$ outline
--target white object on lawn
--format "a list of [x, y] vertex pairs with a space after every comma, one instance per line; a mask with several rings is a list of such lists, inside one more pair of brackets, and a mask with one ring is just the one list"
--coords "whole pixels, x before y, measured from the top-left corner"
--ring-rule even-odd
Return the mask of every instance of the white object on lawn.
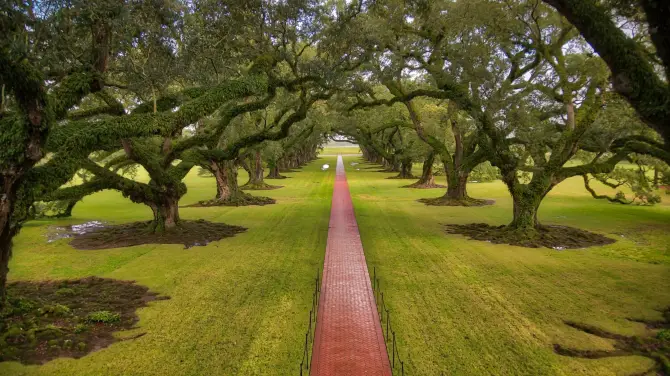
[[328, 169], [329, 169], [330, 166], [328, 164], [324, 164], [322, 167], [322, 171], [324, 171]]

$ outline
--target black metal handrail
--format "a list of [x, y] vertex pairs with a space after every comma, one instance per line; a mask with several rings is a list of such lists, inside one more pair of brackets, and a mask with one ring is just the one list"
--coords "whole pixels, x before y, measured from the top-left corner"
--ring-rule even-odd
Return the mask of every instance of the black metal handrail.
[[320, 294], [320, 273], [317, 268], [317, 275], [315, 281], [315, 285], [312, 300], [312, 306], [309, 315], [309, 323], [305, 338], [303, 354], [302, 360], [300, 364], [300, 376], [309, 375], [311, 364], [311, 356], [314, 354], [309, 352], [312, 350], [314, 339]]
[[393, 374], [398, 374], [404, 376], [404, 362], [400, 357], [396, 339], [396, 334], [392, 327], [389, 308], [385, 305], [384, 294], [381, 290], [380, 281], [376, 273], [376, 266], [373, 269], [373, 280], [372, 278], [373, 291], [380, 321], [391, 368]]

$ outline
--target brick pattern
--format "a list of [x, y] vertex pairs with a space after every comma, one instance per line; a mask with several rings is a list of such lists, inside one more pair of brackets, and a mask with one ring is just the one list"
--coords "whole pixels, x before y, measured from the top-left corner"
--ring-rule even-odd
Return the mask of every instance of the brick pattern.
[[335, 376], [392, 375], [389, 360], [380, 324], [362, 245], [344, 169], [342, 157], [338, 156], [325, 260], [312, 359], [311, 376]]

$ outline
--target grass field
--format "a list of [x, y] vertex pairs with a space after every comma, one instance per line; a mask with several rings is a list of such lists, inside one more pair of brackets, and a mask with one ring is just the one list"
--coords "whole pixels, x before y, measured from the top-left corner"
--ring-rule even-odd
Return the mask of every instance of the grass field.
[[321, 153], [321, 155], [335, 156], [339, 154], [340, 155], [352, 155], [361, 153], [360, 148], [356, 146], [341, 146], [339, 147], [325, 147]]
[[[580, 321], [624, 334], [643, 334], [644, 326], [625, 320], [629, 317], [661, 319], [657, 310], [670, 304], [670, 206], [666, 203], [653, 207], [620, 206], [592, 199], [577, 179], [563, 182], [547, 197], [539, 213], [542, 223], [568, 225], [602, 233], [619, 240], [612, 245], [582, 250], [529, 249], [474, 241], [443, 233], [443, 224], [481, 222], [504, 224], [511, 219], [511, 200], [501, 182], [470, 184], [469, 191], [472, 197], [496, 199], [494, 206], [467, 208], [424, 206], [415, 199], [442, 195], [444, 190], [414, 190], [397, 188], [408, 181], [384, 179], [393, 174], [377, 173], [366, 164], [350, 166], [360, 158], [349, 154], [344, 160], [368, 264], [377, 268], [409, 375], [629, 375], [653, 365], [644, 357], [625, 357], [583, 361], [553, 354], [553, 343], [584, 349], [609, 349], [613, 343], [563, 325], [564, 320]], [[117, 343], [79, 359], [62, 358], [37, 367], [0, 362], [0, 375], [291, 375], [299, 369], [315, 270], [322, 268], [335, 168], [322, 172], [319, 167], [325, 163], [335, 166], [335, 157], [324, 157], [281, 181], [282, 189], [253, 193], [275, 197], [279, 204], [262, 207], [183, 208], [182, 219], [200, 218], [248, 227], [248, 232], [204, 246], [187, 249], [176, 245], [155, 245], [96, 251], [77, 251], [64, 240], [47, 244], [44, 235], [47, 225], [101, 220], [118, 223], [150, 219], [151, 211], [110, 191], [98, 193], [77, 206], [71, 220], [29, 222], [17, 239], [10, 274], [10, 280], [38, 280], [97, 276], [136, 281], [172, 298], [139, 310], [139, 332], [148, 332], [144, 337]], [[185, 180], [190, 190], [181, 203], [185, 205], [214, 196], [213, 178], [199, 178], [194, 170]], [[323, 154], [339, 152], [326, 149]]]
[[564, 319], [595, 325], [622, 334], [644, 334], [644, 325], [626, 321], [628, 317], [662, 319], [656, 310], [670, 305], [670, 207], [667, 203], [654, 207], [621, 206], [591, 199], [579, 179], [569, 180], [556, 187], [543, 203], [540, 212], [540, 220], [545, 223], [567, 225], [602, 233], [618, 239], [613, 245], [582, 250], [558, 251], [546, 249], [529, 249], [469, 240], [457, 235], [445, 235], [442, 224], [480, 222], [504, 224], [511, 220], [511, 198], [501, 182], [470, 184], [469, 191], [472, 197], [496, 199], [494, 206], [467, 208], [426, 206], [417, 202], [417, 198], [442, 196], [443, 190], [414, 190], [397, 188], [407, 182], [383, 179], [390, 174], [374, 172], [370, 165], [349, 166], [351, 161], [363, 162], [352, 156], [344, 160], [369, 269], [376, 267], [384, 290], [409, 375], [627, 375], [643, 371], [654, 363], [643, 357], [623, 357], [594, 360], [583, 360], [558, 356], [551, 351], [555, 343], [582, 349], [612, 349], [611, 342], [584, 333], [563, 324]]
[[[149, 333], [135, 340], [119, 342], [79, 359], [61, 358], [41, 366], [26, 366], [16, 363], [0, 363], [0, 375], [283, 375], [294, 374], [299, 367], [316, 271], [322, 265], [327, 233], [334, 171], [321, 172], [321, 163], [335, 164], [335, 158], [326, 158], [302, 169], [280, 183], [285, 188], [255, 193], [275, 197], [279, 204], [260, 207], [183, 208], [180, 213], [183, 219], [203, 218], [248, 227], [247, 233], [202, 247], [186, 248], [175, 245], [155, 245], [95, 251], [81, 251], [71, 248], [64, 239], [47, 245], [44, 233], [47, 225], [77, 223], [93, 220], [102, 220], [117, 223], [151, 219], [151, 210], [141, 205], [135, 205], [115, 192], [107, 191], [88, 197], [75, 208], [74, 216], [71, 220], [31, 222], [22, 231], [15, 243], [14, 256], [10, 266], [10, 280], [31, 280], [77, 278], [92, 275], [136, 281], [162, 294], [170, 296], [170, 300], [150, 303], [150, 307], [139, 310], [139, 332]], [[213, 178], [199, 178], [194, 170], [187, 178], [188, 192], [182, 201], [184, 205], [213, 197], [215, 190]], [[246, 176], [240, 176], [240, 182], [246, 182]]]

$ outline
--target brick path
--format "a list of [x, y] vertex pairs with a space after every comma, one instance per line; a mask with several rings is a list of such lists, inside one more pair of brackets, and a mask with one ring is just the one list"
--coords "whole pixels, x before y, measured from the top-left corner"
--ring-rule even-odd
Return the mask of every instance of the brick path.
[[311, 376], [353, 376], [374, 375], [391, 376], [391, 371], [368, 272], [341, 156], [338, 155], [335, 185], [333, 194], [329, 229], [317, 323], [313, 350]]

